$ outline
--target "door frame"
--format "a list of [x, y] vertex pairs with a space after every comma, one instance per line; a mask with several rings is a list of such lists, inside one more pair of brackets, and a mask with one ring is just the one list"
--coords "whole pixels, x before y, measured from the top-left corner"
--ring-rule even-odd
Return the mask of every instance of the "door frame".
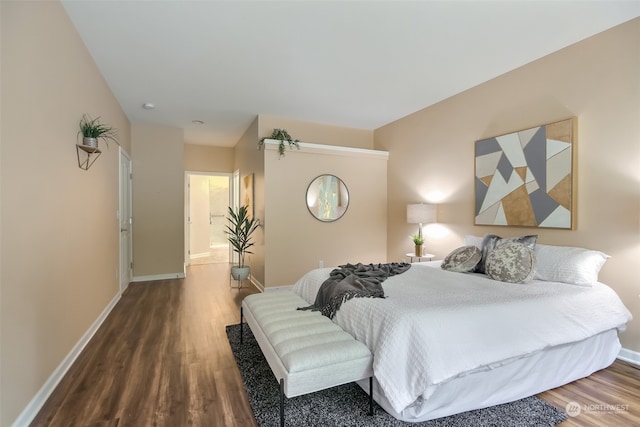
[[[119, 265], [117, 279], [119, 283], [119, 290], [120, 294], [125, 290], [131, 281], [133, 276], [133, 249], [132, 234], [133, 220], [132, 215], [133, 209], [132, 184], [133, 176], [131, 156], [121, 147], [119, 147], [119, 196], [118, 203], [119, 205], [117, 215], [118, 219], [117, 223], [119, 240]], [[126, 218], [127, 229], [123, 231], [121, 218]], [[123, 179], [123, 172], [125, 172], [125, 166], [128, 170], [128, 179]], [[123, 234], [126, 230], [126, 243], [127, 247], [123, 249], [124, 243]], [[123, 206], [122, 200], [125, 196], [127, 200], [126, 206]], [[123, 251], [129, 255], [123, 261]]]
[[184, 206], [184, 234], [185, 238], [184, 245], [184, 260], [185, 272], [190, 263], [190, 185], [190, 179], [191, 175], [216, 176], [224, 176], [229, 178], [229, 203], [232, 203], [232, 196], [235, 190], [234, 189], [233, 174], [229, 173], [215, 172], [185, 171], [184, 193], [185, 197]]

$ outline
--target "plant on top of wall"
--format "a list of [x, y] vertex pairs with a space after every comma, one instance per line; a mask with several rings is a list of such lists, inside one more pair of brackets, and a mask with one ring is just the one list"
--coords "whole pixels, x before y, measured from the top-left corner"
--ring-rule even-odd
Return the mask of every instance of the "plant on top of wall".
[[299, 150], [299, 140], [294, 140], [285, 129], [274, 129], [271, 136], [261, 138], [258, 145], [258, 149], [262, 148], [266, 139], [271, 139], [278, 140], [279, 144], [278, 148], [279, 158], [285, 157], [285, 141], [288, 143], [290, 148], [296, 146]]
[[82, 134], [83, 140], [83, 145], [97, 148], [99, 139], [104, 140], [108, 147], [109, 140], [113, 141], [117, 144], [117, 130], [110, 126], [100, 123], [100, 117], [93, 119], [88, 114], [83, 114], [83, 116], [79, 123], [79, 128], [78, 135]]

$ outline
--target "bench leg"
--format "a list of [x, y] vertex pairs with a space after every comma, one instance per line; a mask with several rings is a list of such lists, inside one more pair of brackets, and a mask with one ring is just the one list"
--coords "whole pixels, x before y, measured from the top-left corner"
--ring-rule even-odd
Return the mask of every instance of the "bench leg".
[[280, 393], [280, 427], [284, 427], [284, 380], [282, 377], [280, 380], [279, 395]]
[[243, 308], [241, 305], [240, 310], [240, 344], [243, 344]]
[[373, 377], [369, 377], [369, 415], [372, 416], [374, 415], [373, 402]]

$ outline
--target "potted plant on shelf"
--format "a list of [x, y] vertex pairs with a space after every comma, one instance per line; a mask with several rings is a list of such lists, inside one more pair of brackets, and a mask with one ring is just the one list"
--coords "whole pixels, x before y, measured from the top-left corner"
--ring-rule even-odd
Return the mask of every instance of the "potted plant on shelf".
[[415, 255], [416, 257], [420, 257], [422, 256], [422, 252], [424, 241], [421, 231], [420, 232], [412, 237], [412, 241], [414, 242], [415, 246]]
[[93, 119], [85, 113], [79, 123], [79, 128], [78, 135], [82, 134], [83, 139], [82, 144], [89, 147], [98, 148], [98, 143], [100, 139], [104, 140], [108, 147], [109, 140], [113, 141], [117, 143], [117, 131], [112, 127], [99, 122], [100, 117]]
[[245, 265], [245, 255], [254, 253], [248, 250], [255, 244], [252, 241], [252, 235], [259, 226], [258, 220], [254, 218], [250, 218], [248, 214], [248, 206], [240, 206], [235, 212], [232, 207], [228, 207], [228, 215], [227, 219], [229, 223], [226, 227], [225, 233], [229, 235], [228, 240], [232, 246], [234, 252], [238, 253], [239, 259], [239, 265], [231, 267], [231, 275], [236, 280], [245, 280], [249, 275], [250, 271], [250, 267]]
[[278, 148], [279, 158], [285, 157], [285, 142], [287, 142], [290, 148], [296, 146], [299, 150], [299, 140], [294, 140], [288, 133], [285, 129], [274, 129], [270, 137], [265, 137], [261, 138], [258, 145], [258, 149], [262, 148], [266, 139], [278, 140], [279, 144]]

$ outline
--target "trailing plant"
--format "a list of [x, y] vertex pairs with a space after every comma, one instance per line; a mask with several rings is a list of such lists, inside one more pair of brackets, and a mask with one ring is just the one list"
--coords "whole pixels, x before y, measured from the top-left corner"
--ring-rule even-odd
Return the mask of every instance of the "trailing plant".
[[234, 252], [238, 253], [239, 257], [239, 267], [245, 267], [245, 255], [254, 253], [248, 250], [255, 244], [252, 241], [252, 235], [259, 226], [259, 221], [254, 218], [250, 218], [248, 214], [248, 206], [242, 205], [235, 212], [232, 207], [228, 207], [228, 215], [227, 219], [229, 223], [226, 227], [225, 233], [229, 235], [228, 240], [232, 246]]
[[300, 141], [296, 139], [294, 140], [285, 129], [274, 129], [271, 136], [261, 138], [258, 145], [258, 149], [262, 148], [266, 139], [271, 139], [278, 140], [279, 144], [278, 148], [279, 158], [285, 157], [285, 142], [288, 143], [290, 149], [294, 146], [299, 149], [299, 143]]
[[83, 138], [90, 138], [103, 139], [108, 146], [109, 139], [117, 144], [117, 130], [110, 126], [100, 123], [100, 117], [93, 119], [88, 114], [83, 114], [83, 116], [79, 123], [79, 129], [78, 134], [82, 134]]

